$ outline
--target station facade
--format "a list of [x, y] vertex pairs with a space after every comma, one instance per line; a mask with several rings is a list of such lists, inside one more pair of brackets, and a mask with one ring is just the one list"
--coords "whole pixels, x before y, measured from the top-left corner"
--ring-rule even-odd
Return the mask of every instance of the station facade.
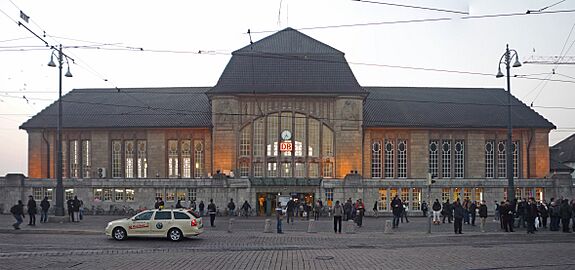
[[[436, 180], [429, 197], [442, 201], [468, 197], [473, 200], [485, 200], [489, 203], [506, 198], [506, 170], [514, 170], [517, 197], [534, 197], [540, 200], [570, 194], [570, 187], [565, 187], [550, 176], [548, 134], [555, 126], [516, 98], [512, 97], [513, 144], [507, 146], [507, 93], [504, 89], [413, 87], [360, 87], [343, 53], [296, 30], [287, 28], [234, 52], [216, 85], [212, 87], [101, 89], [76, 89], [63, 96], [63, 168], [66, 196], [78, 195], [87, 207], [153, 207], [154, 197], [162, 197], [168, 207], [178, 200], [203, 202], [213, 199], [222, 211], [232, 198], [238, 206], [247, 200], [259, 215], [269, 215], [275, 203], [292, 197], [310, 203], [320, 199], [329, 206], [336, 201], [363, 199], [368, 210], [377, 202], [378, 211], [390, 211], [389, 202], [396, 195], [409, 202], [410, 210], [416, 212], [427, 199], [426, 179], [429, 172]], [[28, 157], [29, 171], [25, 181], [5, 180], [5, 185], [21, 186], [10, 197], [33, 195], [37, 199], [47, 196], [55, 199], [55, 135], [57, 103], [51, 105], [22, 125], [29, 135]], [[506, 151], [513, 151], [513, 168], [506, 168]]]

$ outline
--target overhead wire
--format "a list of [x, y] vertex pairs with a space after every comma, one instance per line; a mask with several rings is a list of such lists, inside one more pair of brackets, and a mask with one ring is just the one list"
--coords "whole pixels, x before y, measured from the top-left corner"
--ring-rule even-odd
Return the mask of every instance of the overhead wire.
[[419, 6], [415, 6], [400, 4], [384, 2], [373, 1], [365, 0], [351, 0], [351, 1], [364, 3], [375, 4], [390, 6], [397, 7], [407, 8], [424, 10], [450, 13], [461, 14], [468, 14], [470, 13], [466, 12], [451, 10], [444, 9], [434, 8]]

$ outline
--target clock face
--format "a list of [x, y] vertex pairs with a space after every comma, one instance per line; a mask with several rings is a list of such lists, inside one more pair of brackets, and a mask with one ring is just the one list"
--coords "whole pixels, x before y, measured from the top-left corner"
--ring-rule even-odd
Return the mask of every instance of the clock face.
[[283, 132], [282, 130], [281, 137], [284, 140], [290, 140], [291, 138], [291, 132], [288, 130], [284, 130]]

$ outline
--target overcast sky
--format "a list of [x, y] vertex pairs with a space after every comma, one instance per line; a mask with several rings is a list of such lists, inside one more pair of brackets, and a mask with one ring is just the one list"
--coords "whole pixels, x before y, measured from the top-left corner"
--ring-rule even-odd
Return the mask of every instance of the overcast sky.
[[[230, 52], [249, 44], [248, 28], [253, 32], [252, 39], [256, 41], [286, 27], [292, 27], [345, 53], [353, 71], [362, 86], [430, 86], [453, 87], [505, 87], [505, 78], [496, 79], [497, 65], [507, 43], [518, 52], [521, 61], [537, 56], [575, 56], [575, 32], [571, 33], [575, 24], [575, 12], [474, 18], [468, 16], [521, 13], [543, 9], [547, 12], [575, 10], [575, 1], [568, 0], [546, 9], [559, 1], [495, 0], [468, 1], [460, 0], [444, 0], [376, 1], [437, 9], [418, 9], [346, 0], [312, 1], [306, 0], [220, 1], [151, 1], [133, 0], [63, 1], [1, 0], [0, 8], [0, 176], [10, 172], [27, 172], [27, 135], [17, 127], [57, 99], [59, 69], [47, 67], [51, 53], [40, 40], [16, 24], [22, 9], [31, 19], [24, 24], [39, 35], [47, 34], [46, 39], [51, 45], [64, 44], [66, 53], [77, 60], [69, 66], [74, 78], [63, 78], [63, 93], [75, 88], [214, 86], [230, 57]], [[512, 93], [558, 127], [549, 137], [551, 146], [575, 131], [575, 103], [575, 65], [545, 65], [526, 64], [512, 70], [512, 74], [527, 75], [532, 79], [512, 78]], [[370, 23], [418, 20], [433, 18], [452, 18], [438, 21], [364, 25]], [[478, 73], [491, 75], [433, 71], [428, 69]], [[201, 50], [209, 53], [200, 55], [192, 53]], [[313, 27], [346, 25], [342, 27]], [[429, 70], [413, 69], [404, 67], [424, 68]]]

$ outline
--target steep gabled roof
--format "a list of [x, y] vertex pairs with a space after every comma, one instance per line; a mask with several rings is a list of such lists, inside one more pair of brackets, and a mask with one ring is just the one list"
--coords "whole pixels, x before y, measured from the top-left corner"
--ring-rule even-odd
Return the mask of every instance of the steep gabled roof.
[[[177, 88], [133, 88], [117, 90], [118, 89], [75, 89], [62, 97], [63, 105], [63, 116], [62, 127], [67, 128], [134, 128], [179, 127], [211, 127], [211, 107], [205, 92], [210, 88], [206, 87], [179, 87]], [[58, 107], [56, 101], [20, 126], [21, 129], [56, 128]]]
[[[369, 93], [364, 106], [364, 126], [369, 127], [415, 127], [438, 128], [507, 128], [507, 92], [502, 89], [468, 88], [438, 88], [406, 87], [364, 87]], [[514, 128], [545, 128], [552, 129], [556, 128], [553, 124], [513, 96], [512, 101], [512, 124]]]
[[561, 141], [550, 148], [550, 154], [551, 158], [561, 163], [570, 162], [575, 162], [575, 134], [572, 135]]
[[348, 94], [355, 95], [365, 95], [366, 93], [358, 83], [347, 62], [343, 53], [292, 28], [287, 28], [232, 53], [232, 57], [215, 86], [208, 91], [208, 95], [225, 94], [309, 94], [334, 95]]

